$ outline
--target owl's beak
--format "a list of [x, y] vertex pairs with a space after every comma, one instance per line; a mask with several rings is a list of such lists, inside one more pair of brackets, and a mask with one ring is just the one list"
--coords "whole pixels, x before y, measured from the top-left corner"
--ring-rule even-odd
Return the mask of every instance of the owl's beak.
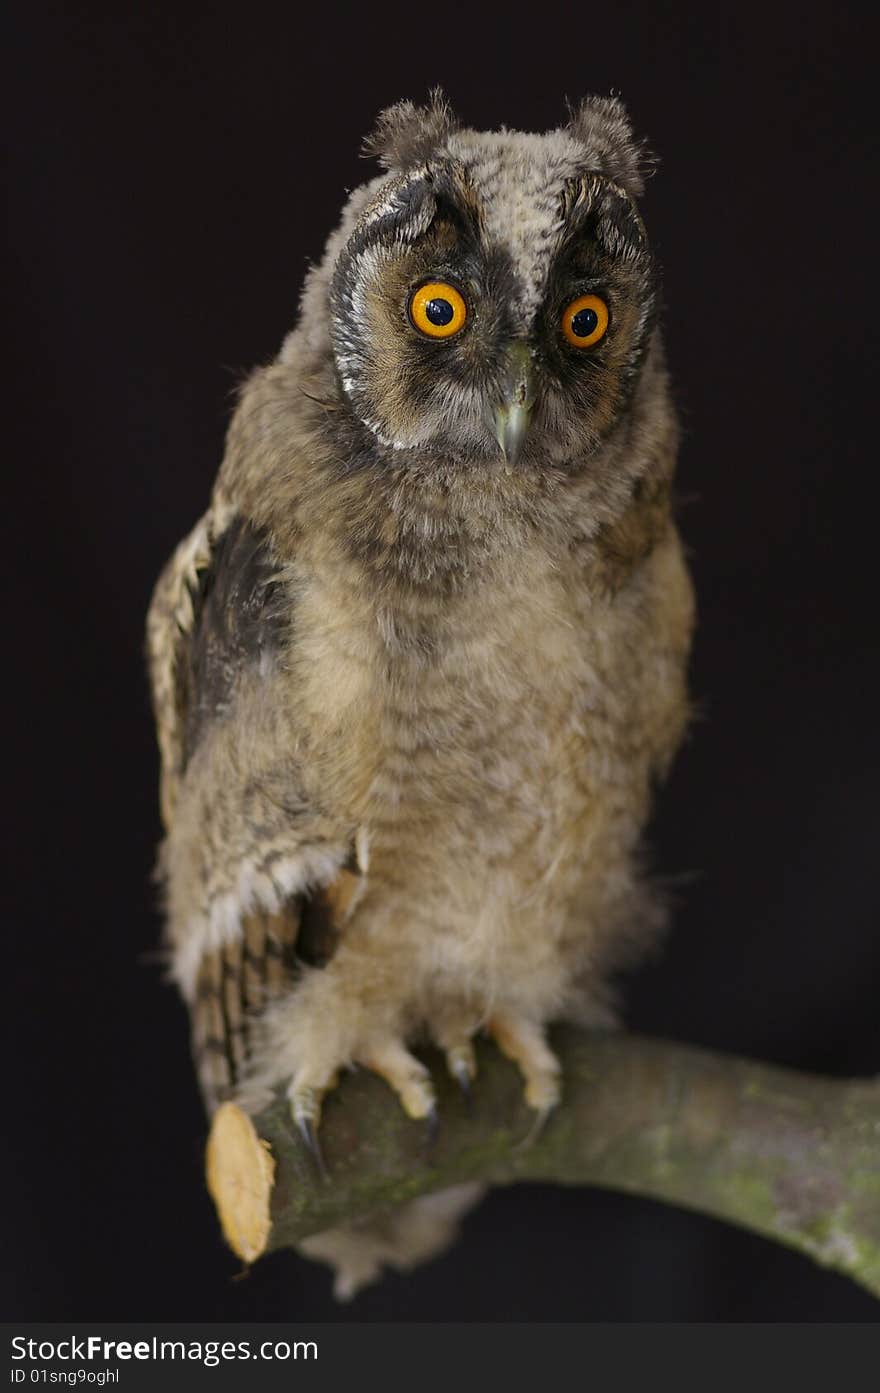
[[518, 340], [511, 347], [508, 354], [506, 379], [503, 386], [501, 400], [494, 410], [493, 417], [494, 434], [508, 462], [513, 463], [517, 459], [529, 424], [531, 411], [535, 398], [534, 370], [531, 353], [527, 344]]

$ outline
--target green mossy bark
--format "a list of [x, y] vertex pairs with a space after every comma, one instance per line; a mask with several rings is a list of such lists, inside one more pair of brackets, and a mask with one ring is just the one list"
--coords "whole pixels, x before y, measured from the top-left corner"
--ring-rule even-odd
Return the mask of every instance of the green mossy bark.
[[847, 1275], [880, 1297], [880, 1082], [832, 1080], [642, 1037], [586, 1034], [560, 1029], [552, 1040], [563, 1065], [564, 1100], [537, 1139], [527, 1142], [534, 1115], [524, 1106], [518, 1072], [489, 1044], [479, 1046], [479, 1073], [470, 1110], [435, 1058], [430, 1059], [438, 1089], [440, 1127], [432, 1141], [424, 1125], [408, 1120], [385, 1084], [367, 1072], [347, 1076], [325, 1102], [321, 1139], [329, 1176], [322, 1182], [281, 1100], [256, 1118], [257, 1131], [270, 1143], [277, 1165], [270, 1248], [283, 1247], [335, 1223], [387, 1208], [424, 1193], [469, 1180], [498, 1184], [528, 1181], [600, 1186], [659, 1199], [723, 1219], [780, 1241]]

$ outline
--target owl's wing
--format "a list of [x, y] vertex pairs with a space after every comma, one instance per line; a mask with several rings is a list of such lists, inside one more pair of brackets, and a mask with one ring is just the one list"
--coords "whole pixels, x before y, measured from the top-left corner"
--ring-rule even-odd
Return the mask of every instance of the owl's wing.
[[172, 824], [174, 810], [187, 760], [187, 730], [191, 725], [197, 696], [192, 689], [192, 655], [200, 635], [205, 596], [219, 571], [226, 570], [217, 551], [231, 521], [227, 510], [210, 509], [181, 542], [160, 575], [155, 587], [147, 619], [147, 653], [154, 712], [161, 758], [161, 811], [166, 831]]
[[[234, 509], [213, 507], [172, 555], [156, 586], [147, 621], [148, 660], [161, 759], [161, 812], [170, 843], [175, 834], [175, 816], [193, 755], [235, 713], [237, 693], [243, 678], [253, 682], [273, 667], [288, 626], [285, 590], [265, 535]], [[322, 887], [279, 896], [268, 906], [254, 902], [221, 933], [188, 934], [194, 950], [183, 987], [190, 1007], [194, 1055], [208, 1109], [232, 1094], [248, 1070], [255, 1027], [266, 1006], [294, 982], [300, 961], [319, 966], [330, 960], [360, 876], [354, 853]]]

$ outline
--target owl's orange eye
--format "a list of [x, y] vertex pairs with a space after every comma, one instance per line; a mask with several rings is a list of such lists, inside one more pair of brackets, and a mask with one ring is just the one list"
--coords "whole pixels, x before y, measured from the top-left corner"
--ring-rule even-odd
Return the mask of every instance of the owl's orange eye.
[[413, 324], [421, 333], [433, 338], [447, 338], [458, 333], [464, 326], [467, 316], [467, 307], [461, 293], [450, 284], [442, 282], [429, 282], [418, 288], [412, 295], [409, 305], [409, 313]]
[[562, 317], [562, 331], [568, 342], [578, 348], [588, 348], [594, 345], [605, 335], [609, 321], [609, 312], [606, 304], [598, 295], [588, 294], [579, 297], [570, 303], [565, 310]]

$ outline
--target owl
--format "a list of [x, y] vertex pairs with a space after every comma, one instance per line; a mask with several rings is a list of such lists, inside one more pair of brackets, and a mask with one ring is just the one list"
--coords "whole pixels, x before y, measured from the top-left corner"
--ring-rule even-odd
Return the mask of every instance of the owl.
[[[298, 321], [273, 364], [252, 374], [242, 389], [209, 508], [160, 575], [148, 618], [149, 663], [160, 747], [164, 840], [160, 853], [172, 974], [190, 1008], [194, 1055], [208, 1109], [231, 1097], [253, 1112], [280, 1089], [316, 1157], [322, 1101], [347, 1067], [359, 1065], [383, 1077], [410, 1118], [432, 1123], [435, 1091], [417, 1047], [436, 1044], [461, 1088], [477, 1090], [473, 1038], [485, 1031], [521, 1070], [525, 1100], [540, 1124], [565, 1088], [545, 1031], [556, 1020], [608, 1026], [615, 1018], [612, 978], [654, 935], [662, 914], [643, 873], [640, 842], [655, 783], [667, 769], [685, 728], [692, 592], [669, 502], [678, 439], [658, 323], [658, 272], [637, 205], [647, 159], [617, 98], [588, 98], [549, 134], [465, 129], [438, 92], [422, 108], [403, 101], [382, 114], [366, 148], [382, 172], [350, 196], [321, 261], [307, 274]], [[389, 1263], [405, 1266], [440, 1249], [477, 1192], [468, 1186], [417, 1201], [396, 1215], [320, 1234], [302, 1246], [337, 1267], [337, 1293], [347, 1296]]]

